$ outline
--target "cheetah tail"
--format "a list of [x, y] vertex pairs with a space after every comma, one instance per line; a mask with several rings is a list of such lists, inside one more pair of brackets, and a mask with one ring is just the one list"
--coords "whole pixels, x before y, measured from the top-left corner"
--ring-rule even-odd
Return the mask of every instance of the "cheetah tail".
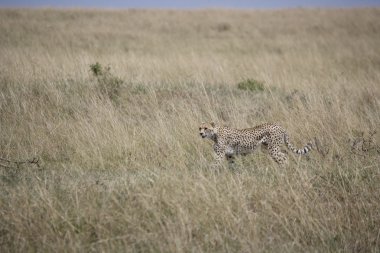
[[290, 143], [288, 135], [285, 132], [284, 137], [284, 139], [285, 143], [290, 150], [295, 153], [298, 154], [302, 155], [308, 153], [313, 147], [312, 143], [310, 142], [306, 144], [303, 148], [299, 149], [298, 149], [295, 147]]

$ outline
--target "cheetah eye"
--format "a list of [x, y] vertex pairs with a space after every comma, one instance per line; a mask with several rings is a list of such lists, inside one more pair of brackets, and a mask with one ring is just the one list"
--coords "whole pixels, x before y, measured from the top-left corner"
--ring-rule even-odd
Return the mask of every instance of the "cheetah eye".
[[203, 129], [207, 130], [207, 127], [206, 127]]
[[199, 130], [201, 130], [201, 127], [199, 127]]

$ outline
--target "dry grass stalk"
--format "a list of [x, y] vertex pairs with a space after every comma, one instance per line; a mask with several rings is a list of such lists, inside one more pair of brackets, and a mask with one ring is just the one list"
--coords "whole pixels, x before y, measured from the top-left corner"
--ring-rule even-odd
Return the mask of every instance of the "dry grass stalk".
[[[375, 134], [359, 138], [355, 145], [346, 141], [358, 137], [357, 132], [378, 130], [380, 125], [380, 13], [379, 9], [251, 11], [213, 10], [186, 11], [160, 10], [103, 10], [0, 9], [0, 157], [22, 158], [38, 156], [43, 163], [44, 170], [0, 168], [0, 252], [77, 252], [90, 251], [105, 252], [348, 252], [378, 252], [380, 244], [380, 154], [373, 149], [380, 142]], [[217, 173], [211, 170], [212, 146], [198, 138], [197, 127], [201, 121], [219, 121], [238, 128], [250, 127], [265, 122], [278, 122], [288, 130], [293, 142], [298, 145], [315, 136], [316, 148], [307, 159], [293, 159], [287, 169], [280, 169], [261, 153], [238, 159], [235, 171], [224, 169]], [[109, 70], [105, 76], [93, 76], [89, 66], [97, 63]], [[248, 88], [239, 89], [238, 84], [250, 79]], [[351, 153], [351, 146], [360, 149], [359, 156]], [[0, 163], [11, 168], [12, 162]]]

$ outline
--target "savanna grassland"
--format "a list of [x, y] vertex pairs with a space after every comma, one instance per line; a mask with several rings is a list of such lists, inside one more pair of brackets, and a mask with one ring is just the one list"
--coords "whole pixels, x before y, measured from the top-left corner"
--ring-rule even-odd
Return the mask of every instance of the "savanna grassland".
[[[322, 9], [258, 10], [102, 10], [0, 9], [0, 252], [380, 252], [380, 9], [356, 9], [326, 10]], [[217, 171], [213, 166], [212, 143], [199, 138], [198, 123], [211, 120], [238, 128], [250, 127], [266, 122], [276, 122], [287, 128], [293, 143], [300, 147], [312, 139], [315, 148], [308, 156], [298, 157], [290, 154], [288, 168], [280, 168], [262, 151], [240, 158], [232, 170], [225, 165]]]

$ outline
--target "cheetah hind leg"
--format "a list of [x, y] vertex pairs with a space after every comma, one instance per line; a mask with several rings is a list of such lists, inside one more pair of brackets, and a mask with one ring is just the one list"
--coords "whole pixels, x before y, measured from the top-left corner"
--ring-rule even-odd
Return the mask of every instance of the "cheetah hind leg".
[[287, 155], [280, 150], [279, 147], [269, 147], [268, 149], [271, 157], [276, 163], [280, 165], [280, 167], [285, 167], [287, 165], [288, 161]]

